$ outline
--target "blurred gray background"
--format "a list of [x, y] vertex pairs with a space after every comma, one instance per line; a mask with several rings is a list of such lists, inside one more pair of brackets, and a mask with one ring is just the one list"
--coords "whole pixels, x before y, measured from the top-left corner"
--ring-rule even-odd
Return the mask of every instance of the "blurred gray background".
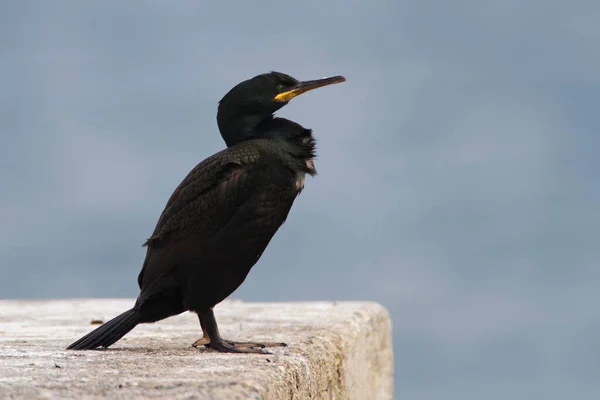
[[242, 287], [232, 297], [253, 301], [348, 299], [379, 301], [390, 310], [394, 323], [397, 398], [414, 399], [596, 398], [600, 393], [600, 195], [598, 150], [600, 143], [600, 3], [571, 1], [456, 1], [452, 2], [410, 1], [245, 2], [75, 1], [3, 2], [0, 7], [0, 298], [136, 297], [136, 278], [146, 251], [140, 246], [149, 235], [170, 194], [189, 170], [201, 160], [224, 147], [215, 122], [217, 102], [235, 83], [274, 69], [305, 80], [343, 73], [348, 82], [301, 96], [278, 113], [313, 129], [319, 141], [318, 177], [308, 180], [288, 219]]

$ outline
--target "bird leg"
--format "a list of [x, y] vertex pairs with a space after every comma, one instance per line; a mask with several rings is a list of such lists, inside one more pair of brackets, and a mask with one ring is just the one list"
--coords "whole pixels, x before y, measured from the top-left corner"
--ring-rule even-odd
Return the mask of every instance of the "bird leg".
[[220, 352], [245, 353], [272, 354], [260, 349], [267, 347], [286, 347], [286, 343], [266, 343], [244, 342], [235, 342], [222, 339], [220, 335], [212, 309], [207, 312], [198, 315], [201, 326], [203, 332], [203, 336], [192, 344], [193, 347], [205, 346]]

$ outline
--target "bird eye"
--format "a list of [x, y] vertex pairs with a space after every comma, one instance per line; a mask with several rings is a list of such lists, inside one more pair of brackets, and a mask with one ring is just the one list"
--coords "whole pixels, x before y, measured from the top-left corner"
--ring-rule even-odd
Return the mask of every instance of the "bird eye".
[[276, 87], [276, 89], [278, 92], [282, 92], [284, 89], [283, 85], [282, 84], [278, 84]]

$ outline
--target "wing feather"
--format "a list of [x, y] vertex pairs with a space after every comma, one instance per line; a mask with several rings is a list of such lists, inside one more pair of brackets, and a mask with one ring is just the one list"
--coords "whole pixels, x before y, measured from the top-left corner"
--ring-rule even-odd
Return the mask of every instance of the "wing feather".
[[201, 245], [204, 241], [208, 241], [225, 226], [234, 215], [236, 210], [251, 195], [253, 171], [257, 168], [259, 156], [257, 152], [248, 153], [246, 148], [243, 154], [237, 154], [227, 149], [198, 164], [185, 178], [170, 197], [152, 235], [143, 245], [148, 247], [146, 258], [137, 280], [140, 287], [150, 285], [161, 276], [165, 275], [174, 264], [173, 258], [179, 253], [177, 247], [190, 245], [190, 240], [193, 236], [193, 242]]

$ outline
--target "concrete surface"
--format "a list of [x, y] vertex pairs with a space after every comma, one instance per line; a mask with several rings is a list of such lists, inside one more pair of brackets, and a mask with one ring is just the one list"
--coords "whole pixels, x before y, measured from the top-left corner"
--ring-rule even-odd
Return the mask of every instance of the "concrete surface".
[[106, 321], [132, 306], [133, 299], [45, 300], [41, 301], [0, 301], [0, 398], [70, 398], [75, 399], [96, 398], [241, 399], [393, 399], [393, 365], [390, 318], [386, 310], [378, 304], [365, 302], [253, 303], [227, 301], [215, 307], [215, 314], [223, 337], [229, 340], [286, 342], [289, 347], [271, 349], [273, 355], [220, 354], [208, 349], [191, 347], [191, 343], [201, 336], [196, 314], [187, 313], [153, 324], [140, 325], [109, 349], [98, 351], [65, 351], [65, 347], [97, 326], [91, 324], [92, 319]]

